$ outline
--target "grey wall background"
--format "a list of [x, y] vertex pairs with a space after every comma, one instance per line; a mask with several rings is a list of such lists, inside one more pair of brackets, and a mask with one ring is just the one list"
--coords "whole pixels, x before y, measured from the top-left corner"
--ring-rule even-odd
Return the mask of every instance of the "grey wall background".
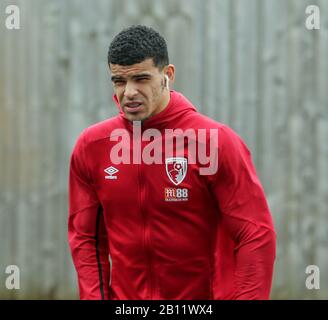
[[[257, 170], [266, 192], [278, 235], [278, 248], [272, 294], [272, 299], [328, 299], [328, 92], [328, 2], [311, 0], [113, 0], [2, 0], [0, 4], [0, 299], [77, 299], [76, 278], [67, 246], [67, 179], [69, 156], [77, 135], [87, 126], [117, 113], [111, 99], [112, 89], [106, 63], [107, 48], [113, 36], [123, 27], [137, 23], [152, 25], [167, 38], [171, 61], [178, 68], [174, 88], [182, 92], [197, 106], [198, 110], [232, 127], [242, 136], [251, 149]], [[317, 4], [321, 10], [321, 30], [308, 31], [305, 27], [305, 7], [311, 4]], [[21, 30], [7, 30], [5, 26], [5, 7], [9, 4], [18, 4], [21, 15]], [[5, 268], [12, 263], [20, 267], [21, 290], [7, 290]], [[305, 267], [313, 264], [320, 268], [320, 290], [307, 290], [305, 286]]]

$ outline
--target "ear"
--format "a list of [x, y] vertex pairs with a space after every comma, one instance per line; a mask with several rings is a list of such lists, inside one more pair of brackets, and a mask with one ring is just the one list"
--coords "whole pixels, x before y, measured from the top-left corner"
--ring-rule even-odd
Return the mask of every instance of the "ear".
[[172, 64], [168, 64], [170, 65], [166, 66], [165, 74], [166, 74], [169, 80], [173, 82], [175, 78], [175, 66]]

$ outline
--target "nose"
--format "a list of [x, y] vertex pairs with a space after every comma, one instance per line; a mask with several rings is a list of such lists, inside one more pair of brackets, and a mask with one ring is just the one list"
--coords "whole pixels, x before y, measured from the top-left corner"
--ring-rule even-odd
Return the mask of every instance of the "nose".
[[132, 81], [128, 81], [126, 84], [124, 91], [124, 95], [127, 99], [132, 100], [137, 94], [137, 90], [136, 86]]

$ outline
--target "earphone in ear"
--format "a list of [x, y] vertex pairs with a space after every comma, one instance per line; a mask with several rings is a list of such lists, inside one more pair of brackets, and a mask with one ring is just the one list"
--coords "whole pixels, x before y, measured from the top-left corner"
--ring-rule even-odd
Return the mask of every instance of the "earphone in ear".
[[165, 75], [166, 83], [165, 84], [167, 89], [169, 90], [169, 79], [168, 75]]

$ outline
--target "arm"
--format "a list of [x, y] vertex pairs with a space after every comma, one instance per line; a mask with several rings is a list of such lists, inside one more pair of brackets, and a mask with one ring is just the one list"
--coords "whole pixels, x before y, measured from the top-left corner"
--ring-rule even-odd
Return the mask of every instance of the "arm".
[[69, 176], [69, 207], [68, 230], [68, 239], [73, 261], [77, 272], [79, 288], [80, 299], [108, 299], [109, 281], [110, 273], [108, 243], [101, 206], [93, 186], [86, 164], [85, 159], [83, 133], [78, 140], [71, 156]]
[[213, 184], [213, 189], [220, 212], [221, 227], [230, 237], [233, 241], [234, 259], [233, 292], [233, 299], [269, 299], [271, 287], [276, 245], [276, 237], [272, 220], [263, 189], [255, 171], [248, 148], [236, 133], [225, 125], [219, 132], [219, 164], [218, 171]]

